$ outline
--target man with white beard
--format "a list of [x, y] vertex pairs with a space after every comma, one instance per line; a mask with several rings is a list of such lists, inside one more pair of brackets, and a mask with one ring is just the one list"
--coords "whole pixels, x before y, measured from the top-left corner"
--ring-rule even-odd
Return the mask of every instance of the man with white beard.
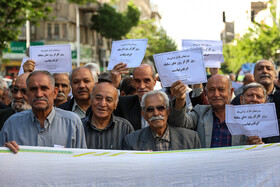
[[28, 76], [30, 73], [28, 72], [23, 74], [22, 74], [16, 79], [15, 84], [12, 90], [11, 89], [12, 95], [12, 100], [11, 107], [13, 108], [9, 108], [1, 109], [0, 112], [0, 130], [7, 119], [12, 115], [17, 112], [25, 111], [26, 110], [31, 109], [31, 107], [28, 101], [27, 93], [27, 89], [26, 80]]

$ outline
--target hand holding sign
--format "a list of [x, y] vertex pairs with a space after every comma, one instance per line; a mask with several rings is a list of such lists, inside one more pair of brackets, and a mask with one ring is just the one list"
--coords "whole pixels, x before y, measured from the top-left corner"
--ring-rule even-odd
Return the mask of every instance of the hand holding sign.
[[130, 72], [126, 70], [130, 69], [128, 67], [127, 69], [127, 64], [122, 63], [118, 63], [120, 64], [115, 65], [113, 69], [110, 73], [111, 73], [112, 83], [117, 89], [121, 81], [122, 75], [123, 74], [127, 74]]

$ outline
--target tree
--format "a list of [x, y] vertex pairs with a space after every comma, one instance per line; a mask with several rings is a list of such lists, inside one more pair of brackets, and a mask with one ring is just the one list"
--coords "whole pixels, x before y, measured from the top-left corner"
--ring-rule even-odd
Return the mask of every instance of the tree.
[[119, 40], [129, 32], [132, 27], [137, 25], [140, 17], [140, 13], [138, 9], [132, 4], [128, 4], [127, 8], [127, 12], [121, 13], [116, 12], [115, 8], [114, 8], [108, 4], [104, 3], [106, 4], [102, 5], [98, 11], [98, 14], [94, 14], [92, 17], [92, 24], [91, 29], [96, 30], [98, 32], [103, 36], [107, 38], [111, 38], [114, 40]]
[[0, 3], [0, 50], [4, 50], [7, 46], [7, 42], [12, 41], [16, 39], [20, 33], [20, 29], [23, 24], [25, 24], [26, 20], [30, 20], [33, 24], [38, 22], [38, 21], [42, 19], [46, 19], [51, 11], [52, 11], [51, 7], [47, 6], [46, 5], [45, 7], [46, 3], [51, 3], [55, 1], [53, 0], [2, 0]]
[[154, 19], [146, 19], [148, 20], [143, 20], [139, 22], [138, 26], [132, 28], [131, 31], [125, 36], [129, 39], [140, 39], [147, 38], [148, 40], [148, 46], [146, 51], [145, 58], [150, 60], [153, 61], [153, 55], [155, 54], [167, 52], [171, 51], [175, 51], [177, 50], [177, 46], [174, 40], [167, 35], [165, 31], [161, 28], [157, 28], [157, 27], [154, 23]]
[[233, 43], [227, 44], [224, 47], [224, 55], [226, 63], [222, 64], [222, 68], [223, 72], [237, 72], [240, 68], [243, 63], [255, 62], [261, 59], [270, 59], [274, 61], [279, 61], [279, 56], [276, 52], [280, 47], [280, 36], [279, 25], [275, 21], [275, 6], [271, 6], [270, 13], [271, 11], [271, 16], [274, 20], [274, 24], [271, 26], [267, 25], [263, 22], [259, 23], [254, 22], [254, 28], [249, 28], [247, 33], [239, 39], [235, 39]]

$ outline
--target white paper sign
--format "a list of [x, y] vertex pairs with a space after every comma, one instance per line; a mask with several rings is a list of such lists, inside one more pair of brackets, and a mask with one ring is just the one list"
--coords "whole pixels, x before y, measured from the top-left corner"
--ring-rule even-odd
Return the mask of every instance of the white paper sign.
[[30, 46], [30, 59], [34, 60], [36, 62], [34, 71], [35, 70], [45, 70], [50, 72], [51, 73], [58, 73], [71, 72], [72, 70], [72, 63], [71, 48], [69, 44], [64, 44], [62, 45], [48, 45], [34, 46]]
[[274, 103], [263, 103], [265, 104], [260, 104], [240, 105], [236, 106], [232, 105], [226, 105], [226, 123], [231, 134], [235, 135], [258, 136], [262, 138], [270, 137], [279, 135], [278, 122], [276, 114], [275, 105]]
[[30, 59], [29, 57], [23, 57], [20, 69], [18, 75], [19, 76], [24, 73], [23, 66], [23, 65], [26, 61]]
[[222, 41], [214, 40], [189, 40], [185, 39], [183, 40], [182, 41], [182, 49], [188, 49], [194, 47], [202, 47], [204, 56], [205, 63], [205, 67], [215, 68], [219, 68], [221, 67], [221, 63], [224, 62], [223, 53], [223, 45]]
[[127, 67], [139, 67], [145, 55], [148, 39], [126, 39], [128, 40], [114, 41], [113, 40], [110, 60], [108, 66], [108, 70], [112, 70], [115, 65], [122, 62], [127, 64]]
[[156, 67], [158, 71], [163, 87], [169, 87], [178, 80], [181, 80], [185, 84], [194, 84], [207, 82], [207, 77], [205, 69], [205, 64], [203, 59], [202, 48], [198, 47], [200, 48], [195, 48], [184, 50], [164, 53], [158, 54], [153, 55]]

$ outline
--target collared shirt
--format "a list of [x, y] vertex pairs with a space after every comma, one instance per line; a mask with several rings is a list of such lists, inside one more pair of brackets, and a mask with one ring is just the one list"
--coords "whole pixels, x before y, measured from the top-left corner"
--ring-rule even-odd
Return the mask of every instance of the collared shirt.
[[110, 120], [107, 126], [103, 129], [99, 129], [91, 123], [92, 111], [90, 111], [89, 115], [85, 118], [82, 121], [84, 126], [87, 145], [89, 149], [113, 149], [118, 150], [122, 149], [122, 140], [125, 135], [129, 134], [134, 131], [134, 130], [130, 122], [123, 118], [112, 115]]
[[273, 91], [269, 94], [268, 93], [266, 103], [270, 103], [274, 102], [274, 95], [277, 90], [276, 89], [274, 85]]
[[153, 132], [152, 133], [154, 139], [155, 147], [156, 151], [167, 151], [171, 149], [170, 140], [170, 132], [169, 127], [168, 125], [162, 137], [159, 137], [151, 128], [149, 129]]
[[225, 122], [226, 121], [220, 122], [220, 121], [218, 117], [213, 113], [213, 126], [212, 135], [211, 148], [216, 147], [224, 147], [231, 146], [231, 138], [232, 138], [230, 133]]
[[6, 142], [11, 141], [16, 141], [18, 145], [37, 146], [46, 146], [51, 147], [56, 146], [60, 146], [68, 148], [87, 148], [85, 139], [84, 130], [80, 119], [77, 115], [72, 112], [53, 107], [52, 111], [50, 113], [47, 118], [44, 122], [44, 126], [42, 129], [39, 121], [36, 117], [32, 110], [23, 111], [15, 114], [8, 119], [5, 123], [0, 133], [0, 145], [2, 145]]
[[85, 117], [86, 115], [86, 111], [85, 111], [81, 108], [80, 107], [75, 100], [74, 98], [74, 105], [73, 103], [72, 111], [78, 115], [81, 119]]

